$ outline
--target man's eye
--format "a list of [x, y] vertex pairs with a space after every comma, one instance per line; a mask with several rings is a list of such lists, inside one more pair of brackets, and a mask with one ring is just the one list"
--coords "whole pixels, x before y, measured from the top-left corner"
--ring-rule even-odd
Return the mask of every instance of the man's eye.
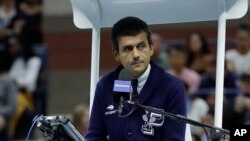
[[132, 50], [132, 47], [125, 47], [124, 50], [126, 52], [128, 52]]
[[141, 44], [137, 47], [140, 49], [144, 49], [145, 48], [145, 44]]

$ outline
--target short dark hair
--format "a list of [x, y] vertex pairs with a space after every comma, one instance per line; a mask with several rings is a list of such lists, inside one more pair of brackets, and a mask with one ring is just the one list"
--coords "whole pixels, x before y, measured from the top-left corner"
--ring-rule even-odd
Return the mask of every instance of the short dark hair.
[[113, 48], [116, 50], [118, 50], [118, 38], [122, 36], [135, 36], [139, 34], [144, 31], [145, 33], [146, 31], [148, 41], [151, 46], [152, 44], [151, 33], [148, 25], [142, 20], [136, 17], [133, 17], [129, 16], [131, 17], [126, 17], [120, 20], [116, 23], [113, 25], [112, 32], [112, 36]]

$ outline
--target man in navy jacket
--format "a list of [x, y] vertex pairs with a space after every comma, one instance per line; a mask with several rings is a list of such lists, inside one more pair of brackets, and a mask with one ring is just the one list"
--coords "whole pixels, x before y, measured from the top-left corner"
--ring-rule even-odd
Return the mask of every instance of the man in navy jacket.
[[185, 135], [185, 124], [166, 118], [162, 115], [138, 108], [130, 115], [124, 118], [119, 118], [117, 113], [118, 103], [115, 103], [113, 99], [113, 90], [114, 80], [118, 79], [120, 71], [125, 68], [138, 80], [137, 90], [139, 94], [138, 98], [138, 102], [142, 104], [162, 109], [166, 112], [175, 114], [186, 115], [185, 92], [183, 83], [181, 81], [167, 73], [159, 66], [150, 60], [153, 53], [153, 46], [148, 25], [140, 19], [135, 17], [125, 17], [117, 22], [112, 29], [113, 52], [116, 60], [122, 64], [117, 69], [102, 78], [97, 85], [88, 131], [86, 137], [88, 141], [130, 141], [184, 141]]

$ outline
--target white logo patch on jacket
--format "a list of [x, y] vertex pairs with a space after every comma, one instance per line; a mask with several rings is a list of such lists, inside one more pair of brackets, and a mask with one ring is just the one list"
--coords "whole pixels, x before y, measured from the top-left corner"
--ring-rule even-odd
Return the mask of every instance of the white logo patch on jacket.
[[147, 111], [148, 110], [145, 110], [145, 114], [142, 117], [142, 118], [144, 122], [144, 126], [143, 124], [141, 130], [143, 134], [150, 135], [152, 135], [153, 137], [154, 133], [154, 127], [161, 127], [163, 125], [164, 121], [164, 116], [160, 114], [155, 113]]
[[109, 107], [108, 105], [106, 109], [108, 110], [105, 112], [105, 115], [111, 115], [116, 113], [117, 111], [118, 110], [114, 110], [114, 106], [113, 105], [109, 105]]

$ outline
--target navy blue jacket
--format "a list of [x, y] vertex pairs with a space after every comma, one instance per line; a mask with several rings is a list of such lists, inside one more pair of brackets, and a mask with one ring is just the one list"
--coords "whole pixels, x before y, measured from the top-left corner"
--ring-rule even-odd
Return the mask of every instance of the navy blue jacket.
[[[119, 118], [117, 112], [118, 104], [113, 101], [113, 91], [114, 80], [118, 79], [118, 75], [122, 68], [122, 65], [113, 72], [105, 76], [98, 82], [95, 95], [88, 131], [86, 137], [88, 141], [104, 141], [108, 140], [113, 141], [184, 141], [185, 137], [185, 123], [177, 122], [171, 119], [165, 118], [158, 114], [152, 113], [139, 108], [133, 112], [130, 116], [123, 118]], [[139, 101], [141, 104], [163, 109], [166, 112], [177, 114], [186, 115], [186, 111], [185, 92], [183, 83], [178, 79], [171, 75], [165, 72], [165, 70], [157, 65], [151, 61], [151, 68], [149, 76], [144, 86], [139, 95]]]

